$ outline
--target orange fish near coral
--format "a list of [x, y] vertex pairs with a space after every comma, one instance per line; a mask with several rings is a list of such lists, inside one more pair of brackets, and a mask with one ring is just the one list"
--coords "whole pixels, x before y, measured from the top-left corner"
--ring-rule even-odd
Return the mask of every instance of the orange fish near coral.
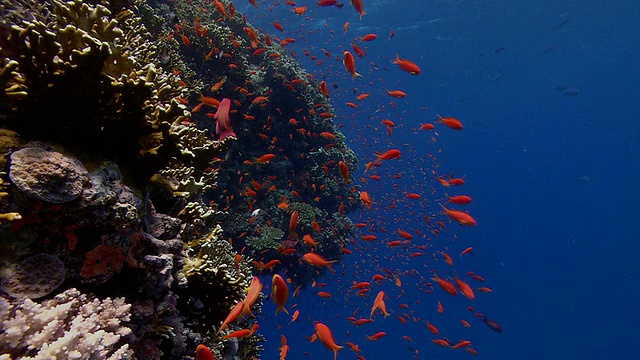
[[325, 259], [321, 256], [316, 253], [310, 253], [312, 252], [304, 254], [302, 258], [302, 259], [309, 264], [318, 267], [325, 267], [329, 269], [332, 273], [335, 273], [331, 266], [331, 264], [332, 264], [338, 261], [337, 260], [333, 260], [329, 261]]
[[231, 103], [230, 99], [224, 98], [220, 103], [214, 117], [217, 120], [215, 129], [216, 133], [220, 136], [220, 142], [226, 138], [231, 136], [236, 138], [236, 135], [231, 128], [231, 124], [229, 114]]
[[343, 180], [344, 184], [347, 184], [349, 181], [349, 169], [347, 165], [344, 161], [340, 160], [338, 164], [339, 166], [339, 171]]
[[216, 334], [217, 334], [228, 326], [230, 322], [231, 322], [237, 318], [240, 314], [245, 304], [241, 301], [240, 300], [230, 312], [221, 325]]
[[289, 294], [289, 290], [287, 285], [283, 278], [278, 274], [274, 274], [272, 280], [272, 291], [271, 296], [274, 302], [277, 305], [276, 314], [277, 315], [279, 311], [283, 311], [289, 315], [288, 311], [285, 307], [286, 302], [287, 304]]
[[369, 192], [363, 191], [360, 194], [360, 199], [364, 206], [369, 210], [371, 210], [371, 207], [373, 203], [368, 193]]
[[201, 344], [197, 346], [195, 356], [195, 360], [215, 360], [213, 354], [210, 349], [206, 346], [202, 344]]
[[267, 164], [277, 156], [274, 154], [266, 154], [256, 158], [255, 157], [253, 162], [257, 164]]
[[250, 308], [257, 300], [261, 292], [262, 288], [262, 284], [258, 277], [254, 275], [254, 277], [249, 287], [248, 286], [247, 294], [243, 302], [244, 304], [241, 314], [241, 316], [248, 314], [250, 314], [255, 317], [251, 311]]
[[352, 75], [352, 79], [354, 79], [361, 76], [360, 74], [356, 72], [355, 64], [355, 60], [352, 54], [348, 51], [344, 51], [343, 56], [343, 63], [347, 72]]

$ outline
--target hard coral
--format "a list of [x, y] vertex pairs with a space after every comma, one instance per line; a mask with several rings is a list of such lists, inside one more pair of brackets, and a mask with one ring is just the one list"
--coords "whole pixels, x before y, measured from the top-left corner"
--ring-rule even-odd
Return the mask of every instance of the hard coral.
[[52, 299], [38, 304], [29, 299], [9, 301], [0, 297], [0, 358], [43, 359], [108, 359], [112, 360], [129, 359], [133, 356], [128, 344], [134, 339], [131, 331], [125, 324], [130, 318], [130, 305], [121, 298], [100, 300], [82, 293], [75, 289], [70, 289]]
[[43, 297], [49, 294], [61, 285], [65, 279], [65, 267], [63, 262], [56, 256], [43, 253], [26, 256], [15, 265], [6, 270], [7, 274], [1, 279], [1, 284], [0, 289], [13, 297], [35, 299]]
[[58, 152], [36, 147], [28, 147], [11, 153], [11, 164], [9, 170], [9, 176], [11, 180], [20, 190], [37, 199], [52, 203], [58, 204], [73, 200], [79, 197], [84, 188], [89, 182], [88, 173], [84, 166], [74, 158], [66, 156]]

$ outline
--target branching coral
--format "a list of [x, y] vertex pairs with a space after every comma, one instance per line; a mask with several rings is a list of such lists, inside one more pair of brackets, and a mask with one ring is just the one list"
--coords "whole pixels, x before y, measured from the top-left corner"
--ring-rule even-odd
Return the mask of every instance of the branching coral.
[[0, 357], [8, 355], [13, 358], [30, 359], [85, 359], [94, 358], [118, 360], [131, 358], [132, 354], [128, 344], [133, 340], [132, 332], [125, 324], [130, 318], [130, 306], [121, 298], [100, 300], [81, 293], [75, 289], [70, 289], [52, 299], [39, 304], [29, 299], [10, 301], [0, 297]]

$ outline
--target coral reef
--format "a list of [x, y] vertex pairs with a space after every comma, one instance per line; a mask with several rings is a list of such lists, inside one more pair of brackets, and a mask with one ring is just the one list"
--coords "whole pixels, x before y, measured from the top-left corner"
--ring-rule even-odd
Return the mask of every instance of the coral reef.
[[[282, 259], [278, 272], [284, 266], [295, 285], [305, 285], [323, 273], [298, 259], [313, 248], [299, 239], [311, 234], [318, 245], [313, 249], [328, 259], [339, 259], [352, 231], [347, 214], [359, 206], [358, 188], [340, 174], [337, 163], [343, 161], [353, 173], [357, 168], [357, 159], [332, 121], [333, 111], [326, 96], [286, 50], [285, 42], [275, 43], [245, 22], [241, 14], [230, 9], [224, 15], [208, 1], [68, 1], [0, 0], [3, 17], [0, 27], [0, 242], [0, 270], [3, 276], [0, 309], [14, 319], [2, 319], [4, 325], [23, 329], [23, 338], [14, 332], [0, 335], [1, 351], [12, 356], [77, 358], [78, 352], [99, 358], [190, 359], [198, 344], [207, 344], [218, 358], [259, 358], [263, 337], [257, 333], [239, 340], [223, 340], [216, 330], [244, 293], [253, 275], [252, 260]], [[23, 318], [26, 313], [61, 314], [50, 326]], [[230, 325], [234, 329], [251, 327], [254, 320], [247, 318]], [[221, 117], [227, 132], [216, 131], [215, 112]], [[81, 329], [93, 334], [68, 340]], [[298, 224], [289, 223], [293, 210], [299, 214]], [[101, 316], [110, 314], [114, 321], [103, 323]], [[97, 308], [90, 319], [83, 311]], [[260, 301], [252, 311], [260, 314]], [[241, 256], [237, 253], [247, 245], [247, 251]], [[53, 334], [54, 326], [64, 330]]]

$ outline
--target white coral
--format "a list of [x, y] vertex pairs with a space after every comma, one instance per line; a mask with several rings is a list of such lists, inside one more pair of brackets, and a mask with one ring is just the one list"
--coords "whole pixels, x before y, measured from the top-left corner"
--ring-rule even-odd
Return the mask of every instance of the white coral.
[[39, 303], [26, 299], [10, 301], [0, 297], [0, 360], [15, 357], [23, 359], [106, 359], [115, 360], [132, 358], [132, 353], [128, 345], [120, 340], [131, 335], [131, 330], [121, 323], [130, 320], [130, 305], [121, 298], [100, 300], [91, 298], [75, 289], [70, 289], [52, 299]]

